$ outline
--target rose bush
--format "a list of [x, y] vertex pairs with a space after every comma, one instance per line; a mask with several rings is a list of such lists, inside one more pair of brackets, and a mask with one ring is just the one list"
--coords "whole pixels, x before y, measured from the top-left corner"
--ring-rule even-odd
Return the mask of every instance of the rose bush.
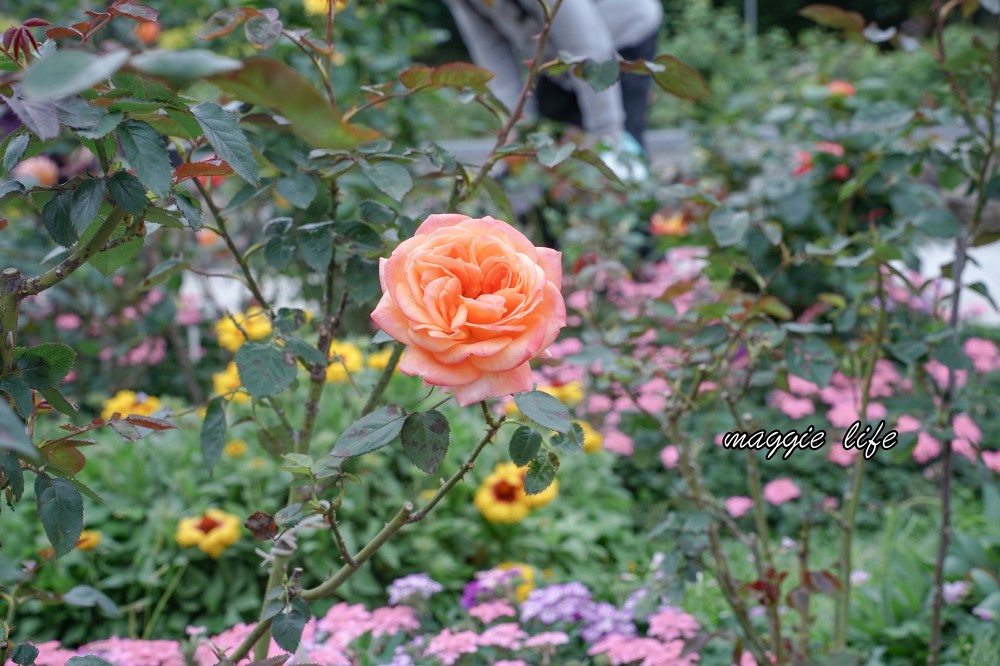
[[546, 350], [566, 323], [565, 303], [560, 292], [562, 279], [561, 252], [536, 246], [510, 225], [490, 217], [475, 219], [463, 215], [449, 214], [429, 216], [411, 239], [401, 243], [388, 259], [380, 259], [379, 271], [383, 297], [370, 317], [383, 331], [407, 347], [398, 366], [403, 373], [423, 378], [426, 383], [449, 388], [460, 405], [466, 406], [482, 400], [532, 390], [530, 360]]

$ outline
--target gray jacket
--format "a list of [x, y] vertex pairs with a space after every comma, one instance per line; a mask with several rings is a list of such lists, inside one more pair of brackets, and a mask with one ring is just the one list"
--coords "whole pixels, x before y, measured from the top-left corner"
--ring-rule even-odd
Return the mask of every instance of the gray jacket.
[[[464, 40], [475, 63], [496, 73], [490, 85], [493, 93], [510, 109], [514, 107], [523, 84], [521, 63], [531, 58], [536, 47], [534, 38], [542, 29], [542, 12], [537, 0], [445, 0], [452, 12]], [[563, 0], [549, 35], [545, 58], [555, 58], [560, 51], [601, 62], [614, 58], [617, 50], [637, 44], [658, 30], [662, 17], [662, 7], [659, 0]], [[585, 131], [597, 136], [614, 137], [622, 132], [625, 118], [619, 84], [597, 93], [588, 83], [574, 77], [566, 77], [557, 81], [577, 93]], [[529, 99], [528, 114], [535, 113]]]

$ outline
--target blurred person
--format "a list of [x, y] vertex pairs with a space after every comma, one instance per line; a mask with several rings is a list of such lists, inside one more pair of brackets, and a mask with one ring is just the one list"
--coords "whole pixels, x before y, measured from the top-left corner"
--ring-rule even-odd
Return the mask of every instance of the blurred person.
[[[535, 92], [524, 109], [527, 116], [537, 115], [582, 128], [592, 140], [611, 148], [606, 160], [645, 156], [643, 137], [646, 125], [650, 76], [623, 73], [610, 88], [598, 92], [584, 80], [567, 74], [557, 77], [539, 76]], [[653, 59], [662, 18], [662, 7], [659, 0], [564, 0], [555, 16], [543, 58], [553, 59], [561, 52], [602, 63], [620, 56], [625, 60]], [[521, 63], [533, 57], [537, 38], [543, 27], [543, 14], [538, 0], [445, 0], [475, 63], [494, 72], [495, 76], [490, 85], [491, 91], [512, 111], [523, 86]], [[645, 168], [640, 175], [626, 167], [626, 173], [637, 179], [645, 177]], [[609, 163], [618, 173], [622, 166]]]

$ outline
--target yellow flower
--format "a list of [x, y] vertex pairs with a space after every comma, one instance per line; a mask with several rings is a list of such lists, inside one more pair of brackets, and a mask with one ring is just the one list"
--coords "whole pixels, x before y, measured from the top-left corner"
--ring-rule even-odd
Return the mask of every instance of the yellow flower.
[[238, 541], [240, 534], [240, 517], [217, 509], [209, 509], [200, 515], [192, 517], [182, 518], [179, 522], [175, 537], [178, 544], [182, 547], [196, 546], [215, 560], [230, 546]]
[[269, 465], [265, 459], [258, 456], [250, 459], [249, 464], [250, 468], [254, 470], [260, 470], [264, 469]]
[[389, 347], [381, 351], [369, 354], [366, 361], [366, 364], [368, 368], [380, 371], [384, 370], [387, 366], [392, 355], [393, 351], [392, 347]]
[[228, 395], [237, 404], [244, 404], [250, 401], [251, 398], [247, 392], [243, 390], [237, 390], [242, 386], [235, 361], [231, 361], [223, 371], [217, 373], [213, 373], [212, 377], [214, 394], [219, 395]]
[[247, 452], [248, 448], [244, 440], [236, 439], [228, 442], [226, 444], [223, 451], [226, 456], [232, 458], [236, 458], [244, 456]]
[[80, 535], [76, 544], [76, 550], [87, 551], [92, 550], [96, 548], [102, 540], [102, 536], [101, 532], [94, 530], [83, 530]]
[[503, 404], [504, 413], [508, 416], [512, 416], [520, 412], [514, 400], [512, 399], [507, 399]]
[[506, 561], [499, 564], [497, 568], [503, 570], [517, 569], [521, 582], [515, 587], [515, 594], [520, 602], [525, 601], [531, 591], [535, 588], [536, 580], [536, 570], [533, 566], [518, 562]]
[[109, 420], [114, 413], [119, 413], [124, 417], [134, 414], [148, 417], [160, 409], [161, 403], [158, 398], [128, 390], [122, 390], [106, 401], [101, 413], [101, 418]]
[[[329, 5], [329, 0], [304, 0], [304, 6], [305, 12], [309, 15], [318, 15], [327, 13]], [[335, 0], [335, 7], [336, 11], [340, 11], [346, 7], [348, 3], [348, 0]]]
[[161, 31], [158, 38], [159, 44], [162, 48], [170, 50], [177, 50], [190, 47], [192, 43], [192, 36], [196, 30], [192, 28], [184, 27], [179, 27]]
[[570, 405], [575, 405], [582, 401], [584, 396], [582, 383], [579, 381], [572, 381], [561, 385], [555, 386], [539, 386], [538, 390], [549, 394], [558, 399], [565, 404]]
[[514, 463], [499, 463], [491, 474], [486, 477], [474, 495], [474, 503], [485, 518], [491, 522], [517, 523], [528, 515], [531, 507], [527, 501], [523, 486], [523, 475]]
[[596, 430], [588, 423], [584, 421], [579, 421], [578, 423], [583, 431], [584, 435], [583, 447], [586, 453], [593, 453], [601, 449], [603, 442], [603, 436], [600, 432]]
[[[240, 331], [241, 326], [250, 340], [258, 340], [268, 337], [272, 331], [270, 319], [259, 307], [252, 307], [245, 313], [233, 313], [231, 317], [227, 315], [220, 319], [215, 326], [219, 345], [231, 352], [237, 351], [248, 338]], [[233, 320], [240, 323], [239, 328]]]
[[329, 353], [330, 363], [327, 368], [326, 381], [339, 383], [347, 380], [348, 376], [361, 370], [363, 366], [363, 355], [360, 349], [352, 343], [347, 342], [333, 341]]

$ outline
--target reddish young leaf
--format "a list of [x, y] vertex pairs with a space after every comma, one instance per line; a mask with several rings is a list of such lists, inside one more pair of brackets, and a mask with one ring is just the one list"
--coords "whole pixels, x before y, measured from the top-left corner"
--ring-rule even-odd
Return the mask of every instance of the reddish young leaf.
[[183, 164], [177, 167], [174, 172], [175, 176], [175, 184], [193, 177], [216, 176], [226, 176], [231, 175], [235, 172], [226, 161], [220, 158], [191, 163]]
[[81, 22], [73, 24], [71, 27], [81, 33], [85, 38], [91, 29], [92, 22], [88, 21], [86, 22]]
[[101, 19], [102, 18], [110, 18], [110, 14], [106, 12], [98, 12], [90, 10], [83, 12], [90, 16]]
[[60, 26], [58, 27], [50, 28], [45, 31], [46, 36], [51, 39], [66, 38], [66, 37], [81, 38], [85, 36], [80, 31], [70, 27], [64, 27]]
[[18, 26], [11, 26], [4, 32], [3, 41], [3, 48], [6, 52], [9, 50], [18, 30]]
[[126, 422], [152, 430], [161, 431], [175, 428], [174, 425], [164, 420], [147, 416], [133, 414], [124, 419]]
[[29, 18], [21, 24], [25, 27], [42, 27], [52, 25], [49, 21], [43, 19], [37, 18]]
[[491, 71], [469, 63], [455, 62], [443, 65], [434, 69], [431, 78], [432, 82], [453, 88], [476, 87], [483, 86], [495, 76]]
[[845, 10], [832, 5], [820, 4], [813, 4], [805, 7], [799, 11], [800, 15], [826, 27], [837, 28], [850, 32], [861, 32], [865, 26], [865, 18], [857, 12]]
[[155, 22], [158, 18], [159, 14], [157, 10], [151, 8], [143, 5], [128, 3], [110, 7], [108, 10], [110, 14], [123, 16], [138, 21], [150, 21]]
[[208, 40], [228, 34], [238, 25], [247, 18], [247, 12], [240, 8], [227, 7], [219, 10], [212, 14], [199, 31], [196, 36], [200, 40]]
[[85, 456], [76, 447], [64, 444], [56, 448], [44, 451], [48, 460], [59, 467], [69, 475], [74, 476], [82, 470], [86, 462]]
[[248, 518], [244, 525], [253, 535], [257, 540], [264, 541], [272, 539], [278, 534], [278, 526], [272, 516], [262, 511], [257, 511]]
[[5, 218], [0, 218], [0, 231], [4, 230], [8, 225], [8, 220]]
[[429, 85], [432, 83], [433, 69], [422, 65], [414, 65], [405, 69], [399, 76], [400, 81], [410, 90]]

